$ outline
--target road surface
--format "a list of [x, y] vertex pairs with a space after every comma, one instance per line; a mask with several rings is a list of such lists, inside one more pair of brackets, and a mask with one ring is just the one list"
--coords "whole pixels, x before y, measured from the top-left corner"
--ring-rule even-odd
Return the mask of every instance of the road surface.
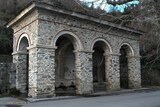
[[117, 95], [104, 96], [96, 97], [85, 97], [73, 99], [69, 99], [53, 101], [46, 101], [30, 103], [25, 104], [21, 107], [160, 107], [160, 90], [158, 91], [140, 92], [132, 93], [128, 93]]

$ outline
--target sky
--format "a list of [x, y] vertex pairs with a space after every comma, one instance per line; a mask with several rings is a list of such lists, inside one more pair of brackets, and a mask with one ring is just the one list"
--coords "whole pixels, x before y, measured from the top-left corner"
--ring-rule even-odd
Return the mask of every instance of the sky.
[[[114, 5], [107, 3], [107, 0], [80, 0], [81, 2], [87, 4], [88, 7], [92, 7], [96, 9], [99, 8], [102, 10], [103, 10], [107, 13], [116, 12], [123, 13], [126, 11], [124, 10], [132, 6], [133, 7], [135, 7], [140, 3], [139, 0], [134, 0], [123, 4], [117, 5], [119, 4], [115, 5]], [[118, 0], [112, 0], [110, 1], [116, 2], [120, 1]]]

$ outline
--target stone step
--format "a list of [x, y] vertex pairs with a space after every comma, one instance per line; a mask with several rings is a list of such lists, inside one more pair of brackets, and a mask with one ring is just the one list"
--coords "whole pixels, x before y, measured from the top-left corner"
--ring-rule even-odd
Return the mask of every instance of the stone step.
[[106, 89], [106, 84], [104, 83], [94, 83], [94, 87], [93, 85], [94, 89], [93, 87], [94, 91], [105, 91]]

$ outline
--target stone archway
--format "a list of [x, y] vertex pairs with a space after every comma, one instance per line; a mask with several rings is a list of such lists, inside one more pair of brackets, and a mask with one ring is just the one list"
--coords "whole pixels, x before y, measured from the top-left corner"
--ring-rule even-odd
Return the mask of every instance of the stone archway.
[[103, 39], [97, 39], [93, 42], [92, 46], [92, 50], [94, 51], [92, 55], [93, 63], [92, 61], [93, 73], [93, 87], [95, 92], [98, 91], [106, 91], [107, 85], [107, 79], [108, 65], [107, 67], [108, 61], [108, 56], [105, 55], [111, 53], [112, 50], [108, 42], [107, 42]]
[[28, 35], [29, 34], [23, 33], [18, 39], [17, 44], [17, 48], [16, 49], [17, 53], [19, 51], [23, 52], [21, 51], [26, 52], [28, 51], [27, 48], [28, 47], [29, 47], [31, 43], [30, 44], [30, 39]]
[[29, 89], [28, 86], [29, 88], [29, 56], [28, 52], [27, 47], [29, 47], [30, 44], [29, 39], [27, 34], [22, 34], [19, 39], [18, 42], [17, 47], [17, 51], [18, 52], [14, 53], [13, 54], [14, 59], [16, 57], [17, 60], [16, 65], [16, 88], [20, 90], [21, 92], [22, 93], [26, 95], [27, 97]]
[[106, 86], [105, 85], [106, 80], [105, 75], [105, 57], [103, 56], [104, 52], [104, 50], [100, 47], [102, 47], [100, 43], [98, 41], [94, 46], [93, 51], [94, 49], [93, 58], [92, 56], [93, 60], [93, 77], [94, 91], [96, 91], [105, 90]]
[[56, 47], [57, 40], [62, 36], [67, 35], [69, 35], [67, 37], [72, 43], [76, 51], [79, 51], [84, 49], [80, 40], [77, 35], [76, 35], [73, 33], [69, 31], [64, 31], [66, 30], [58, 32], [54, 38], [52, 43], [50, 44], [54, 47]]
[[120, 49], [120, 54], [121, 54], [119, 59], [120, 63], [120, 88], [124, 89], [128, 89], [131, 88], [130, 85], [131, 78], [130, 77], [131, 72], [129, 72], [129, 70], [131, 67], [129, 63], [130, 62], [130, 58], [129, 57], [134, 55], [134, 52], [132, 48], [129, 44], [123, 44]]
[[[72, 72], [71, 74], [75, 75], [74, 78], [76, 79], [70, 79], [70, 81], [63, 80], [63, 84], [61, 81], [57, 82], [56, 83], [56, 87], [61, 86], [59, 87], [64, 87], [63, 91], [68, 90], [72, 90], [69, 92], [76, 92], [76, 94], [88, 94], [93, 92], [92, 80], [91, 69], [92, 71], [90, 64], [91, 66], [91, 59], [90, 61], [91, 55], [91, 53], [87, 51], [87, 52], [85, 51], [79, 38], [78, 37], [78, 36], [71, 32], [67, 31], [61, 31], [54, 37], [53, 41], [52, 46], [58, 48], [56, 49], [57, 53], [56, 57], [58, 60], [58, 54], [60, 55], [59, 57], [63, 56], [64, 57], [68, 55], [67, 54], [72, 58], [72, 64], [70, 63], [70, 67], [63, 70], [68, 70]], [[58, 67], [58, 62], [60, 62], [60, 60], [55, 62], [57, 63], [55, 67], [56, 68], [58, 72], [58, 69], [61, 67]], [[65, 59], [65, 62], [68, 67], [69, 63], [66, 63], [70, 60], [69, 59]], [[61, 51], [61, 52], [59, 51], [57, 50], [62, 50]], [[59, 49], [59, 45], [61, 48]], [[61, 53], [62, 51], [64, 53]], [[62, 59], [64, 61], [63, 57]], [[57, 75], [56, 79], [58, 77]], [[65, 86], [65, 87], [63, 86], [64, 84]], [[64, 75], [63, 73], [62, 76]], [[69, 78], [72, 76], [68, 77]], [[68, 91], [67, 93], [69, 93]], [[62, 42], [63, 41], [65, 42]], [[72, 68], [71, 66], [72, 65]], [[90, 66], [87, 66], [88, 65]]]
[[56, 91], [57, 95], [59, 93], [76, 93], [76, 92], [78, 88], [76, 87], [80, 86], [77, 82], [77, 67], [78, 66], [76, 62], [79, 58], [78, 59], [76, 51], [84, 50], [83, 49], [82, 45], [79, 39], [76, 35], [71, 32], [67, 31], [61, 31], [54, 37], [52, 45], [57, 48], [55, 52], [55, 60], [56, 64], [55, 69], [56, 70], [55, 75], [56, 81], [55, 79], [56, 85]]
[[74, 92], [75, 94], [76, 87], [75, 83], [76, 79], [75, 70], [75, 57], [73, 41], [68, 38], [69, 35], [65, 34], [67, 35], [64, 35], [58, 38], [56, 44], [57, 48], [55, 52], [55, 56], [56, 68], [55, 67], [56, 73], [56, 92], [57, 94], [62, 93], [60, 94], [65, 93], [66, 95], [66, 91], [68, 93], [72, 93]]

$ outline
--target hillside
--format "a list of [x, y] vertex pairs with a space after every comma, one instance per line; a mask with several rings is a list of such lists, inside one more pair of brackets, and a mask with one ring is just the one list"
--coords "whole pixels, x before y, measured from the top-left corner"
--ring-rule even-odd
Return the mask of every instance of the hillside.
[[[6, 23], [17, 14], [19, 10], [25, 6], [25, 5], [31, 1], [32, 0], [0, 0], [0, 46], [1, 44], [0, 50], [0, 54], [1, 56], [4, 55], [11, 55], [12, 51], [12, 40], [13, 42], [12, 35], [12, 31], [11, 29], [7, 29], [5, 26]], [[2, 61], [1, 59], [6, 59], [1, 57], [0, 62], [1, 61]]]
[[2, 25], [6, 23], [9, 19], [15, 16], [18, 11], [28, 3], [32, 0], [0, 0], [0, 25]]

